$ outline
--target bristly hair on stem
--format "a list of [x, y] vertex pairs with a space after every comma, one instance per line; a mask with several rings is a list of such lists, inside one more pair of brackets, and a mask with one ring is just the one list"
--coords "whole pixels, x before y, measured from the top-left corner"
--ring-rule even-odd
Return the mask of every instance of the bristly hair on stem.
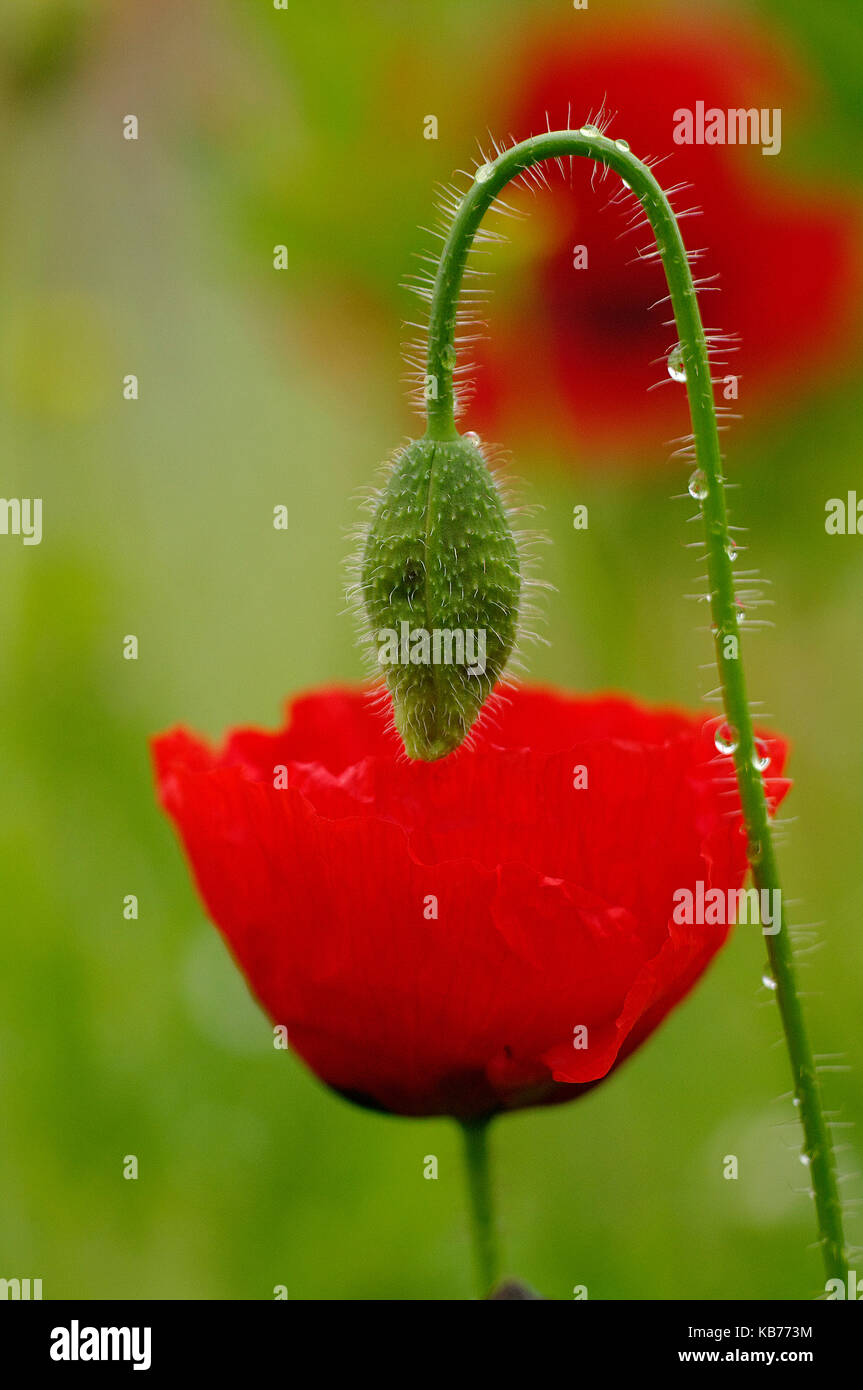
[[[445, 192], [445, 209], [450, 218], [436, 270], [422, 275], [417, 291], [429, 304], [428, 335], [421, 357], [415, 354], [413, 364], [422, 374], [427, 441], [451, 441], [459, 437], [456, 421], [461, 405], [458, 387], [471, 370], [456, 349], [458, 329], [472, 322], [472, 307], [485, 292], [473, 284], [468, 259], [472, 248], [491, 237], [481, 224], [489, 209], [516, 216], [500, 195], [512, 181], [545, 181], [544, 162], [553, 161], [564, 171], [564, 161], [581, 156], [594, 161], [594, 179], [615, 172], [636, 200], [652, 232], [655, 244], [639, 249], [640, 260], [659, 258], [664, 268], [676, 332], [668, 363], [670, 380], [685, 384], [693, 432], [679, 445], [681, 454], [696, 464], [688, 493], [698, 501], [704, 528], [705, 574], [724, 723], [717, 731], [718, 767], [734, 771], [747, 841], [747, 855], [755, 886], [760, 890], [779, 892], [779, 880], [762, 758], [754, 732], [741, 653], [740, 595], [736, 591], [731, 558], [736, 548], [727, 513], [720, 432], [726, 418], [715, 402], [712, 352], [731, 341], [703, 326], [691, 264], [701, 252], [686, 252], [677, 216], [648, 164], [634, 155], [625, 140], [609, 138], [597, 120], [578, 129], [550, 130], [502, 149], [476, 169], [465, 193]], [[810, 1176], [825, 1267], [830, 1278], [846, 1279], [848, 1270], [834, 1153], [797, 984], [790, 930], [783, 913], [779, 932], [766, 937], [772, 986], [775, 990], [791, 1064], [793, 1095], [803, 1129], [803, 1158]]]

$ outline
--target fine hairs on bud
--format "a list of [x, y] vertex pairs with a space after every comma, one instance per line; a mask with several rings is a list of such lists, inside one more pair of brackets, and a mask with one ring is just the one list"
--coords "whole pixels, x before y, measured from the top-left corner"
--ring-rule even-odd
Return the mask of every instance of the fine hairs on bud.
[[513, 655], [521, 620], [531, 605], [525, 603], [525, 534], [513, 531], [514, 510], [508, 506], [474, 435], [457, 436], [447, 440], [411, 440], [397, 453], [381, 491], [369, 501], [370, 521], [360, 532], [352, 596], [358, 606], [376, 672], [384, 677], [392, 699], [395, 724], [410, 758], [431, 761], [445, 756], [463, 743]]

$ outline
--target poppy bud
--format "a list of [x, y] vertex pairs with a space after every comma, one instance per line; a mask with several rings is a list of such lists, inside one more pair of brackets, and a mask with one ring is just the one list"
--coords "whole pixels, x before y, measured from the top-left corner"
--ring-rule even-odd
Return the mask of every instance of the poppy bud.
[[502, 499], [480, 449], [469, 435], [443, 441], [426, 438], [410, 442], [398, 455], [386, 485], [377, 500], [363, 546], [359, 586], [377, 662], [385, 677], [393, 702], [395, 722], [410, 758], [432, 761], [460, 746], [506, 666], [515, 641], [522, 584], [518, 551]]

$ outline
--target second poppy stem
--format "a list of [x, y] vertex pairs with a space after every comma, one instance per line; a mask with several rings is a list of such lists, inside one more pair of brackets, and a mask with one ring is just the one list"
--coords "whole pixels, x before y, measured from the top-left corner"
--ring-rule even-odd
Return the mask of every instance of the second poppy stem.
[[497, 1234], [494, 1216], [488, 1142], [490, 1116], [479, 1120], [462, 1123], [466, 1169], [473, 1230], [474, 1249], [479, 1295], [484, 1300], [498, 1279], [499, 1265]]

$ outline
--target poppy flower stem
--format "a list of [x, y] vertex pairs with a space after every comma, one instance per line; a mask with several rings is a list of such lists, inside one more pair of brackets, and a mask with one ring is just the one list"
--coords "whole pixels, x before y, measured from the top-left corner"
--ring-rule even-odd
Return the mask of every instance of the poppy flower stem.
[[[468, 254], [482, 219], [506, 185], [538, 162], [584, 156], [617, 173], [639, 200], [652, 229], [666, 276], [679, 342], [669, 362], [669, 376], [686, 384], [697, 469], [690, 481], [690, 493], [699, 502], [705, 526], [706, 558], [713, 632], [727, 728], [717, 733], [717, 756], [733, 760], [747, 839], [747, 855], [756, 889], [779, 893], [779, 879], [762, 772], [764, 759], [755, 739], [740, 649], [741, 608], [736, 598], [732, 561], [734, 553], [727, 515], [723, 469], [708, 345], [685, 246], [670, 202], [648, 167], [630, 151], [625, 141], [613, 140], [589, 125], [581, 130], [549, 131], [515, 145], [476, 171], [475, 180], [459, 204], [443, 248], [432, 294], [427, 353], [427, 438], [445, 441], [457, 437], [453, 375], [456, 364], [455, 333], [460, 292]], [[834, 1153], [797, 984], [788, 927], [783, 912], [779, 931], [767, 937], [770, 974], [766, 979], [775, 990], [791, 1062], [794, 1099], [802, 1124], [804, 1142], [801, 1156], [809, 1171], [827, 1276], [846, 1280], [848, 1271]], [[469, 1162], [476, 1166], [484, 1143], [474, 1133], [468, 1142]]]
[[490, 1116], [478, 1120], [462, 1122], [466, 1168], [473, 1229], [474, 1249], [479, 1297], [485, 1299], [496, 1283], [499, 1275], [497, 1236], [494, 1217], [488, 1141]]

